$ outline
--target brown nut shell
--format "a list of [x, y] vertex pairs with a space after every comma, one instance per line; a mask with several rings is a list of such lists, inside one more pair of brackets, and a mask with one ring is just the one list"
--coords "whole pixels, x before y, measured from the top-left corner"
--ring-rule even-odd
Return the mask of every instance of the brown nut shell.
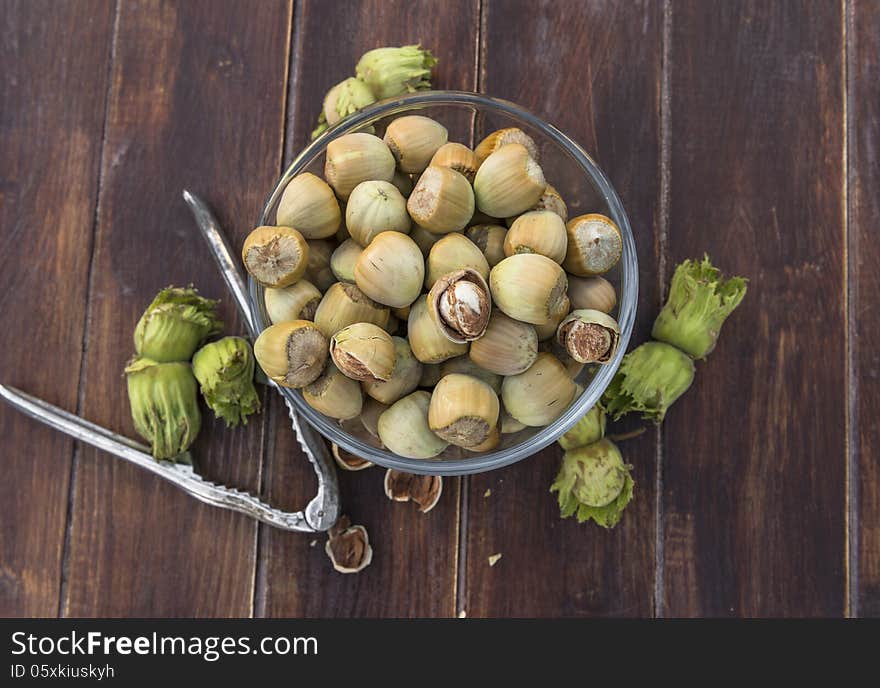
[[360, 415], [363, 403], [363, 395], [359, 383], [343, 374], [333, 363], [329, 362], [319, 378], [301, 390], [303, 399], [313, 408], [326, 416], [340, 420], [352, 419]]
[[336, 247], [335, 241], [327, 240], [308, 240], [309, 251], [307, 267], [303, 277], [311, 282], [323, 293], [337, 280], [333, 274], [330, 265], [331, 256]]
[[428, 293], [428, 304], [430, 315], [444, 336], [456, 343], [466, 343], [480, 338], [485, 332], [491, 315], [492, 305], [490, 290], [484, 278], [476, 270], [465, 268], [447, 274], [437, 280]]
[[418, 507], [419, 512], [427, 514], [437, 503], [442, 493], [442, 477], [433, 475], [417, 475], [391, 469], [387, 469], [384, 481], [384, 490], [387, 497], [393, 501], [402, 502], [414, 502]]
[[471, 219], [474, 209], [474, 193], [470, 183], [463, 175], [449, 168], [430, 166], [422, 173], [407, 201], [407, 209], [414, 222], [431, 233], [442, 234], [462, 230]]
[[329, 142], [326, 149], [325, 178], [340, 198], [347, 199], [360, 182], [375, 180], [390, 182], [394, 178], [395, 166], [395, 159], [388, 147], [381, 139], [369, 133], [351, 133]]
[[539, 427], [547, 425], [557, 419], [568, 407], [576, 395], [577, 387], [560, 361], [549, 353], [539, 353], [535, 362], [526, 372], [505, 378], [502, 387], [502, 398], [504, 407], [511, 416], [525, 425], [532, 427]]
[[263, 286], [283, 288], [294, 283], [302, 277], [307, 269], [309, 257], [309, 247], [301, 233], [292, 227], [281, 227], [261, 226], [253, 230], [245, 240], [242, 250], [242, 259], [245, 267], [250, 275]]
[[568, 295], [573, 309], [591, 309], [609, 313], [616, 307], [617, 301], [615, 288], [610, 282], [601, 276], [584, 277], [570, 276], [569, 281]]
[[594, 213], [579, 216], [569, 221], [566, 225], [568, 240], [567, 252], [563, 265], [567, 271], [577, 276], [586, 277], [605, 273], [617, 264], [621, 256], [623, 244], [620, 230], [612, 220], [604, 215]]
[[470, 268], [478, 272], [484, 280], [488, 279], [490, 268], [485, 256], [476, 244], [460, 233], [453, 233], [442, 236], [431, 248], [426, 263], [425, 288], [430, 289], [439, 278], [458, 269]]
[[472, 183], [477, 170], [479, 166], [476, 155], [471, 149], [464, 145], [459, 143], [446, 143], [438, 149], [431, 160], [430, 165], [434, 166], [447, 167], [456, 171], [464, 176]]
[[534, 325], [512, 319], [496, 308], [492, 314], [484, 335], [470, 344], [469, 358], [480, 367], [502, 376], [516, 375], [525, 371], [533, 364], [538, 354], [538, 339]]
[[559, 304], [558, 308], [551, 316], [550, 320], [546, 323], [534, 326], [538, 337], [538, 341], [541, 342], [552, 339], [556, 336], [558, 326], [569, 313], [571, 309], [569, 300], [566, 296]]
[[509, 144], [518, 144], [523, 145], [534, 160], [538, 160], [539, 154], [537, 146], [534, 140], [522, 130], [518, 128], [513, 127], [497, 130], [489, 134], [480, 142], [475, 150], [475, 154], [479, 166], [493, 153], [503, 146]]
[[349, 471], [359, 471], [375, 466], [372, 462], [349, 452], [343, 449], [333, 442], [331, 445], [331, 452], [337, 465], [344, 470]]
[[556, 188], [548, 183], [544, 192], [532, 210], [545, 210], [553, 212], [561, 218], [563, 222], [567, 222], [568, 218], [568, 213], [566, 203]]
[[468, 355], [463, 355], [448, 360], [440, 364], [440, 378], [453, 373], [469, 375], [478, 379], [484, 382], [490, 386], [496, 394], [500, 394], [503, 379], [502, 376], [489, 370], [483, 368], [471, 360]]
[[331, 187], [319, 177], [311, 173], [306, 172], [298, 175], [289, 181], [279, 201], [276, 213], [276, 225], [294, 227], [307, 239], [321, 239], [333, 236], [339, 228], [342, 220], [339, 204]]
[[509, 256], [521, 253], [534, 253], [544, 255], [560, 265], [566, 256], [567, 244], [567, 235], [564, 221], [555, 213], [545, 210], [527, 212], [519, 216], [511, 225], [505, 236], [504, 247], [505, 256]]
[[447, 337], [433, 319], [429, 312], [427, 295], [417, 299], [411, 306], [408, 322], [408, 338], [413, 353], [420, 362], [428, 364], [439, 363], [451, 358], [467, 353], [468, 347], [467, 343], [457, 343]]
[[367, 322], [353, 324], [340, 330], [331, 337], [329, 347], [331, 358], [341, 372], [352, 379], [360, 381], [387, 381], [391, 378], [396, 358], [395, 344], [391, 336], [379, 326]]
[[261, 332], [254, 344], [254, 355], [261, 368], [271, 380], [282, 386], [292, 388], [300, 388], [310, 384], [319, 377], [328, 357], [328, 341], [312, 321], [296, 320], [272, 325]]
[[355, 283], [354, 272], [355, 265], [364, 248], [353, 239], [347, 239], [336, 248], [331, 256], [330, 265], [333, 274], [338, 281], [349, 283]]
[[393, 154], [398, 166], [399, 170], [405, 173], [421, 173], [427, 168], [433, 156], [447, 142], [448, 133], [445, 127], [433, 119], [418, 115], [409, 115], [397, 118], [388, 124], [383, 139]]
[[365, 393], [373, 399], [387, 405], [391, 405], [404, 396], [408, 395], [416, 389], [422, 376], [422, 365], [415, 357], [407, 341], [400, 337], [392, 337], [395, 349], [395, 361], [391, 376], [388, 380], [364, 380], [362, 386]]
[[302, 279], [292, 285], [282, 288], [266, 288], [264, 292], [264, 302], [270, 321], [274, 324], [296, 320], [313, 320], [316, 309], [322, 298], [321, 292], [309, 281]]
[[459, 374], [451, 374], [445, 376], [439, 381], [432, 394], [428, 415], [428, 423], [431, 430], [445, 441], [464, 448], [474, 448], [486, 442], [490, 437], [498, 422], [500, 407], [498, 397], [488, 384], [471, 376]]
[[489, 224], [480, 224], [472, 226], [466, 230], [465, 234], [483, 253], [491, 269], [505, 258], [504, 244], [506, 236], [507, 229], [499, 225]]
[[501, 424], [499, 419], [499, 423], [493, 428], [485, 441], [480, 444], [473, 447], [466, 448], [466, 451], [477, 453], [491, 451], [497, 448], [501, 442]]
[[546, 324], [560, 308], [566, 297], [567, 283], [566, 274], [558, 264], [545, 256], [538, 254], [519, 254], [506, 258], [491, 269], [489, 282], [494, 304], [510, 317], [536, 325]]
[[408, 235], [393, 231], [379, 233], [360, 254], [356, 262], [354, 270], [355, 281], [360, 289], [373, 300], [384, 305], [396, 308], [408, 306], [420, 295], [425, 275], [425, 264], [423, 256], [416, 243]]
[[351, 525], [350, 519], [346, 516], [341, 516], [329, 531], [329, 538], [325, 546], [325, 551], [332, 563], [335, 570], [344, 574], [356, 573], [362, 570], [372, 562], [372, 550], [366, 529], [360, 525]]
[[539, 165], [530, 155], [524, 146], [515, 143], [503, 146], [493, 153], [482, 163], [474, 179], [473, 188], [476, 207], [481, 211], [492, 217], [511, 217], [527, 211], [534, 206], [546, 188], [546, 181]]
[[356, 285], [337, 282], [330, 286], [324, 295], [315, 313], [314, 323], [328, 339], [341, 329], [350, 325], [361, 322], [369, 322], [385, 328], [390, 318], [390, 311], [387, 307], [375, 302], [362, 292]]
[[619, 343], [620, 333], [618, 324], [614, 318], [598, 310], [580, 309], [573, 312], [560, 322], [557, 333], [557, 339], [559, 343], [573, 359], [581, 363], [594, 363], [607, 364], [615, 356]]
[[420, 390], [407, 395], [396, 402], [379, 417], [378, 430], [381, 441], [388, 449], [398, 455], [410, 458], [427, 459], [435, 457], [447, 448], [448, 443], [433, 433], [428, 426], [428, 416], [431, 394]]

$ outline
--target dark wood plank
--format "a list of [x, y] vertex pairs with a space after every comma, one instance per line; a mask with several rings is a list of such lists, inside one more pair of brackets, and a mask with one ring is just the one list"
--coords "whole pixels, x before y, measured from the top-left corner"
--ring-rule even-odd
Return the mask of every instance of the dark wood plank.
[[[6, 326], [0, 334], [0, 367], [2, 380], [72, 411], [76, 409], [89, 263], [100, 160], [109, 48], [113, 24], [113, 4], [105, 2], [19, 2], [3, 2], [0, 29], [0, 60], [5, 73], [0, 83], [0, 232], [0, 306]], [[67, 509], [72, 442], [0, 404], [0, 435], [3, 439], [2, 465], [4, 475], [0, 489], [0, 616], [55, 616], [58, 611], [62, 555]]]
[[857, 557], [854, 613], [865, 616], [880, 617], [880, 472], [880, 430], [876, 421], [880, 415], [880, 351], [877, 346], [880, 335], [880, 248], [877, 241], [877, 230], [880, 225], [880, 158], [876, 147], [880, 137], [880, 5], [875, 2], [857, 0], [852, 3], [852, 18], [849, 26], [851, 82], [849, 90], [850, 240], [849, 249], [851, 272], [850, 332], [854, 335], [854, 362], [852, 394], [857, 394], [853, 449], [858, 462], [851, 479], [856, 481], [857, 515], [851, 526], [858, 529], [853, 543]]
[[719, 346], [706, 362], [698, 364], [695, 384], [667, 417], [665, 428], [665, 610], [671, 616], [711, 615], [840, 616], [845, 610], [846, 411], [844, 273], [842, 8], [839, 3], [810, 4], [807, 12], [802, 2], [731, 2], [710, 4], [696, 0], [673, 2], [671, 56], [671, 162], [669, 264], [708, 252], [724, 270], [751, 278], [749, 295], [725, 327]]
[[[450, 616], [454, 614], [457, 558], [459, 479], [445, 479], [442, 501], [427, 515], [419, 515], [410, 504], [391, 503], [382, 489], [383, 469], [340, 475], [344, 512], [368, 529], [374, 550], [372, 565], [357, 575], [335, 574], [324, 552], [325, 536], [311, 538], [264, 528], [261, 533], [261, 568], [257, 613], [269, 616]], [[298, 153], [307, 140], [327, 89], [350, 74], [363, 51], [384, 45], [401, 45], [420, 41], [439, 58], [435, 82], [436, 87], [473, 90], [476, 35], [476, 3], [471, 0], [449, 2], [376, 0], [330, 3], [307, 0], [296, 5], [295, 52], [290, 76], [295, 87], [289, 112], [288, 154]], [[314, 478], [288, 426], [283, 406], [274, 404], [275, 439], [268, 456], [267, 481], [270, 498], [300, 509], [314, 493]]]
[[[216, 210], [226, 230], [238, 244], [256, 218], [280, 162], [291, 6], [287, 0], [252, 4], [205, 1], [181, 3], [121, 3], [112, 72], [87, 339], [83, 414], [104, 425], [134, 436], [121, 370], [132, 351], [131, 334], [141, 312], [156, 291], [167, 284], [195, 283], [207, 295], [224, 298], [223, 311], [229, 332], [241, 331], [240, 321], [179, 194], [184, 186], [203, 196]], [[199, 503], [170, 486], [104, 454], [82, 448], [76, 466], [65, 614], [76, 616], [245, 616], [251, 614], [257, 531], [255, 521]], [[195, 448], [205, 475], [251, 490], [259, 487], [262, 425], [258, 419], [243, 430], [227, 431], [205, 411], [203, 430]]]
[[[658, 299], [656, 285], [659, 215], [660, 109], [662, 6], [657, 3], [484, 1], [482, 91], [512, 100], [533, 110], [580, 142], [605, 170], [624, 202], [637, 238], [641, 273], [639, 318], [633, 342], [641, 341], [650, 332], [650, 314], [656, 311]], [[560, 518], [555, 498], [548, 491], [558, 469], [561, 452], [555, 445], [508, 469], [471, 478], [468, 505], [467, 573], [463, 608], [468, 616], [650, 616], [653, 612], [655, 520], [654, 490], [656, 465], [653, 438], [650, 434], [621, 446], [628, 460], [635, 465], [636, 496], [621, 524], [611, 532]], [[490, 569], [488, 557], [498, 552], [504, 556]]]

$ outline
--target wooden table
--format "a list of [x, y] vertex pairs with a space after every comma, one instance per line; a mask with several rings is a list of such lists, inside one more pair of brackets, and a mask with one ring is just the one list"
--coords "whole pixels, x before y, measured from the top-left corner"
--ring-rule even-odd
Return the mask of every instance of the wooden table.
[[[446, 482], [441, 504], [426, 516], [383, 496], [381, 469], [340, 476], [346, 512], [369, 529], [375, 548], [373, 564], [359, 576], [336, 575], [323, 552], [324, 538], [284, 533], [196, 502], [161, 481], [0, 407], [0, 614], [7, 616], [755, 616], [880, 615], [880, 348], [880, 199], [880, 3], [870, 0], [795, 2], [449, 0], [334, 2], [312, 0], [147, 2], [3, 0], [0, 4], [0, 238], [0, 378], [117, 431], [133, 434], [121, 371], [131, 352], [133, 326], [152, 294], [167, 284], [196, 283], [208, 296], [226, 294], [179, 195], [184, 186], [207, 198], [238, 243], [246, 235], [281, 169], [307, 140], [326, 88], [350, 73], [360, 53], [380, 45], [420, 41], [438, 54], [437, 87], [480, 91], [519, 102], [568, 132], [591, 152], [613, 181], [629, 213], [638, 242], [641, 286], [636, 342], [646, 338], [675, 263], [708, 252], [725, 271], [750, 277], [749, 295], [726, 326], [719, 346], [663, 426], [623, 445], [637, 482], [637, 497], [613, 532], [561, 520], [549, 488], [561, 455], [555, 447], [505, 470]], [[258, 492], [286, 507], [301, 508], [315, 485], [274, 394], [266, 412], [244, 430], [229, 432], [210, 420], [195, 447], [210, 477]], [[232, 330], [240, 326], [228, 298], [223, 312]]]

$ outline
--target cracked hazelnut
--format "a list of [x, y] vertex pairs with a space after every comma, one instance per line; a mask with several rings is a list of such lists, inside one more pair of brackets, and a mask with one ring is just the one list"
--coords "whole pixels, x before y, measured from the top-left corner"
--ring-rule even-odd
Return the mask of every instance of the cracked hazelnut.
[[464, 343], [478, 339], [486, 332], [491, 312], [491, 300], [489, 288], [482, 276], [470, 267], [446, 274], [437, 280], [427, 296], [431, 316], [444, 336], [456, 343]]
[[560, 322], [557, 334], [558, 342], [573, 359], [581, 363], [608, 363], [613, 357], [617, 349], [619, 340], [619, 328], [617, 322], [610, 316], [598, 310], [582, 309], [573, 312]]

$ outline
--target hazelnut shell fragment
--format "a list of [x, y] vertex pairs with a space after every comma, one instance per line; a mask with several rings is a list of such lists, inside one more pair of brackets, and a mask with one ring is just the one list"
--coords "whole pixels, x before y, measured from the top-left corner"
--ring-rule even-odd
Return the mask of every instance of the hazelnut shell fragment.
[[374, 466], [373, 463], [341, 448], [336, 444], [332, 442], [331, 452], [338, 466], [344, 470], [349, 471], [360, 471]]
[[418, 510], [422, 513], [427, 513], [437, 504], [442, 493], [442, 477], [433, 475], [417, 475], [391, 469], [387, 469], [384, 481], [384, 488], [386, 496], [393, 501], [403, 502], [414, 501], [418, 506]]
[[346, 516], [341, 516], [333, 527], [328, 532], [329, 537], [324, 549], [331, 561], [335, 570], [341, 573], [356, 573], [367, 567], [371, 562], [373, 552], [369, 542], [369, 537], [365, 528], [360, 525], [352, 525], [350, 519]]

